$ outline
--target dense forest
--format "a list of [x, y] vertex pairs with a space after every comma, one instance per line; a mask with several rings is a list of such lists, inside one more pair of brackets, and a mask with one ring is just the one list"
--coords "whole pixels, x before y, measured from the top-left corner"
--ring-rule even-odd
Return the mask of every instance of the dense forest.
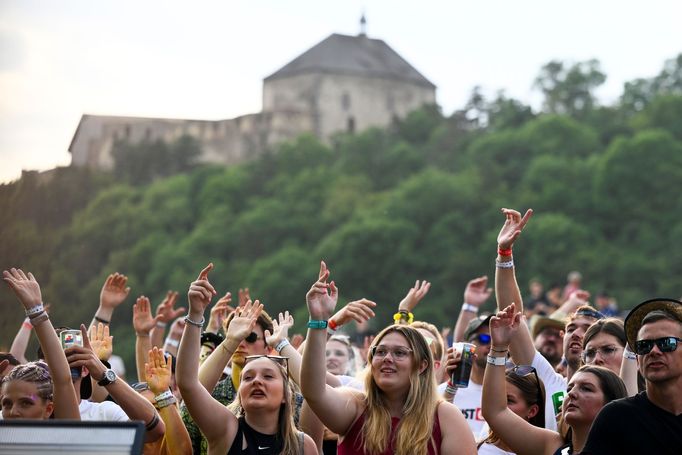
[[[328, 145], [309, 135], [260, 153], [251, 163], [227, 168], [197, 164], [198, 145], [188, 136], [173, 143], [116, 144], [114, 172], [107, 173], [71, 168], [57, 169], [47, 182], [32, 173], [0, 187], [0, 268], [19, 266], [37, 276], [56, 325], [75, 326], [92, 318], [104, 278], [115, 271], [128, 275], [132, 293], [114, 315], [115, 350], [133, 367], [132, 302], [143, 293], [158, 305], [169, 288], [185, 294], [189, 283], [210, 260], [216, 265], [211, 279], [219, 293], [248, 286], [272, 314], [284, 309], [295, 309], [298, 328], [306, 320], [304, 295], [315, 278], [321, 257], [326, 260], [345, 300], [367, 297], [379, 303], [377, 318], [385, 323], [416, 278], [432, 281], [432, 290], [418, 309], [418, 317], [448, 325], [454, 323], [466, 282], [473, 277], [494, 274], [495, 238], [503, 220], [500, 207], [536, 210], [516, 249], [517, 272], [522, 288], [534, 276], [546, 284], [564, 281], [569, 270], [581, 270], [588, 291], [608, 290], [625, 309], [650, 296], [682, 296], [682, 190], [682, 54], [665, 63], [659, 75], [626, 83], [620, 98], [610, 105], [601, 105], [594, 92], [607, 78], [596, 61], [569, 64], [555, 61], [543, 66], [535, 83], [545, 102], [539, 111], [501, 93], [488, 99], [476, 88], [465, 107], [446, 117], [436, 106], [426, 106], [387, 128], [335, 136]], [[0, 293], [2, 309], [0, 347], [7, 349], [23, 318], [23, 310], [4, 285]]]

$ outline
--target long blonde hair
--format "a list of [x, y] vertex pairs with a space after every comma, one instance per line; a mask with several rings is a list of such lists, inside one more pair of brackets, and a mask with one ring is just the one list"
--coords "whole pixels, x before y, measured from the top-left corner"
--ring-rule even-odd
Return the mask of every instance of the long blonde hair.
[[[410, 377], [410, 388], [403, 406], [401, 420], [395, 434], [394, 453], [398, 455], [421, 454], [428, 453], [428, 444], [435, 445], [432, 436], [435, 413], [440, 402], [437, 392], [432, 353], [425, 339], [416, 329], [402, 325], [391, 325], [380, 332], [373, 341], [367, 360], [370, 369], [365, 378], [366, 401], [365, 422], [362, 431], [362, 445], [365, 453], [378, 454], [385, 452], [392, 444], [391, 437], [392, 419], [385, 402], [383, 391], [378, 387], [371, 373], [373, 353], [373, 348], [389, 333], [396, 332], [404, 336], [413, 352], [413, 367]], [[426, 362], [426, 368], [420, 373], [421, 365]]]
[[[284, 401], [280, 406], [278, 417], [278, 428], [276, 437], [283, 442], [283, 446], [282, 455], [300, 455], [302, 449], [293, 418], [293, 410], [295, 406], [295, 390], [291, 382], [288, 377], [287, 370], [277, 362], [270, 360], [276, 366], [282, 377]], [[233, 412], [237, 418], [244, 417], [246, 413], [241, 404], [240, 394], [237, 393], [234, 401], [226, 407]]]

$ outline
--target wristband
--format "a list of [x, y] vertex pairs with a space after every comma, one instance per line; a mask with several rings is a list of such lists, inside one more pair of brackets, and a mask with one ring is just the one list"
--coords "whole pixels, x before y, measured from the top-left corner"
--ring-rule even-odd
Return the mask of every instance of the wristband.
[[488, 355], [487, 358], [487, 363], [496, 366], [505, 366], [506, 364], [506, 356], [502, 357], [495, 357]]
[[165, 344], [176, 348], [179, 347], [179, 341], [171, 338], [166, 338], [165, 340]]
[[31, 330], [33, 329], [33, 326], [31, 322], [30, 323], [30, 318], [27, 317], [23, 322], [22, 325], [22, 327], [26, 329]]
[[289, 340], [287, 338], [283, 338], [276, 346], [275, 349], [278, 354], [287, 346], [291, 345], [290, 344]]
[[332, 319], [331, 319], [329, 320], [328, 321], [328, 325], [327, 330], [330, 335], [334, 335], [336, 332], [338, 328], [338, 326], [336, 322]]
[[311, 329], [326, 329], [328, 326], [328, 321], [326, 320], [309, 320], [307, 324], [307, 327]]
[[393, 315], [394, 322], [397, 324], [402, 320], [404, 321], [409, 325], [413, 323], [414, 321], [414, 317], [413, 313], [409, 312], [403, 310], [398, 312]]
[[501, 352], [499, 353], [507, 352], [509, 350], [508, 347], [507, 347], [503, 349], [495, 349], [493, 346], [490, 350], [494, 352]]
[[497, 268], [506, 269], [510, 269], [514, 267], [514, 263], [513, 260], [502, 262], [496, 260], [496, 266]]
[[168, 399], [174, 397], [173, 393], [169, 390], [167, 390], [158, 395], [156, 395], [154, 399], [156, 402]]
[[161, 328], [165, 328], [167, 325], [167, 323], [159, 321], [156, 322], [156, 327]]
[[104, 324], [110, 324], [110, 321], [106, 320], [95, 315], [94, 318], [97, 321]]
[[512, 256], [512, 248], [505, 249], [498, 247], [498, 249], [497, 251], [499, 256]]
[[44, 311], [37, 315], [30, 318], [30, 322], [33, 327], [35, 327], [39, 324], [49, 319], [49, 318], [48, 314]]
[[445, 391], [445, 392], [452, 395], [456, 395], [458, 388], [456, 385], [450, 383], [450, 381], [449, 380], [446, 386]]
[[145, 428], [147, 432], [152, 431], [158, 424], [160, 419], [159, 418], [157, 413], [155, 412], [150, 422], [145, 425]]
[[461, 309], [461, 311], [471, 312], [472, 313], [477, 314], [479, 310], [479, 308], [473, 305], [467, 303], [463, 303]]
[[204, 328], [203, 327], [206, 321], [203, 315], [201, 321], [198, 322], [193, 320], [189, 318], [189, 315], [184, 317], [184, 321], [189, 324], [200, 328]]
[[161, 409], [174, 404], [178, 401], [176, 399], [174, 396], [168, 399], [162, 400], [156, 402], [156, 408], [160, 410]]
[[623, 358], [625, 359], [632, 360], [636, 360], [637, 356], [635, 355], [637, 354], [632, 351], [628, 349], [627, 344], [626, 347], [623, 352]]
[[39, 303], [39, 304], [30, 308], [25, 310], [25, 315], [30, 318], [31, 316], [35, 316], [43, 312], [44, 311], [44, 307], [42, 303]]

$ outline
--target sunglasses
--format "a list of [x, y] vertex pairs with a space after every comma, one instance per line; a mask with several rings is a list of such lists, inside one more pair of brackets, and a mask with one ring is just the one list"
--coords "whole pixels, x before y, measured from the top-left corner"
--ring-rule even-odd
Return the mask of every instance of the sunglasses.
[[286, 369], [288, 366], [288, 361], [289, 357], [280, 356], [272, 355], [266, 355], [253, 355], [245, 357], [245, 364], [252, 360], [262, 358], [266, 358], [280, 365]]
[[385, 346], [378, 346], [374, 345], [371, 349], [372, 358], [382, 359], [391, 354], [392, 358], [397, 361], [401, 361], [407, 359], [414, 350], [408, 348], [402, 347], [389, 348]]
[[477, 342], [477, 344], [481, 345], [485, 345], [490, 344], [491, 340], [491, 336], [488, 334], [482, 333], [478, 333], [475, 337], [471, 337], [469, 341], [470, 342]]
[[533, 366], [527, 365], [519, 365], [512, 367], [509, 371], [510, 371], [517, 376], [524, 377], [534, 373], [536, 382], [537, 395], [538, 399], [537, 403], [543, 403], [542, 392], [540, 385], [540, 380], [536, 370]]
[[679, 343], [682, 339], [675, 337], [670, 336], [652, 340], [640, 340], [636, 341], [635, 346], [635, 353], [639, 355], [644, 355], [648, 354], [652, 351], [654, 344], [656, 345], [661, 352], [672, 352], [676, 350]]
[[600, 320], [605, 318], [604, 314], [598, 311], [586, 308], [579, 310], [574, 314], [577, 316], [584, 316]]
[[245, 340], [247, 343], [252, 344], [254, 343], [261, 338], [256, 332], [251, 332], [245, 339]]

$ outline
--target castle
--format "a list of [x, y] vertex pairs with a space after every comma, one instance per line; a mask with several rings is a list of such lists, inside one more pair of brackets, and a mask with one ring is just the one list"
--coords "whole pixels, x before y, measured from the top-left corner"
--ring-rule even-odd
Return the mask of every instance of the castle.
[[382, 127], [424, 105], [436, 103], [435, 92], [436, 87], [382, 40], [369, 38], [364, 31], [364, 17], [361, 34], [354, 36], [333, 34], [263, 80], [263, 112], [245, 115], [232, 119], [215, 121], [83, 115], [69, 147], [72, 158], [72, 166], [106, 169], [113, 168], [112, 148], [115, 142], [121, 140], [133, 142], [160, 140], [170, 142], [184, 135], [190, 135], [199, 141], [202, 151], [200, 161], [223, 164], [233, 164], [249, 160], [261, 150], [304, 133], [312, 133], [323, 140], [328, 140], [332, 134], [341, 131], [360, 131], [370, 127]]

